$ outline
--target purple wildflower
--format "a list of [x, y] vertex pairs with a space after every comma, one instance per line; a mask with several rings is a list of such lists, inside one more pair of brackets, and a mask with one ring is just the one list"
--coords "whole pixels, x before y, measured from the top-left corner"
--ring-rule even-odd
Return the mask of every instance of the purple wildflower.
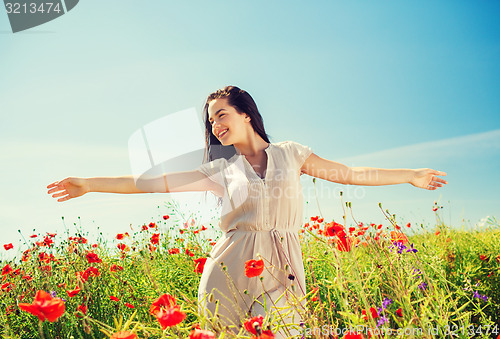
[[384, 324], [389, 322], [388, 318], [385, 316], [381, 316], [377, 323], [377, 327], [378, 327]]
[[382, 308], [385, 309], [392, 303], [392, 300], [388, 298], [385, 298], [383, 302], [382, 303]]
[[392, 244], [389, 248], [391, 251], [392, 253], [392, 248], [397, 248], [397, 251], [400, 255], [405, 248], [406, 250], [406, 246], [403, 244], [399, 242], [396, 241], [392, 243]]
[[419, 285], [418, 286], [421, 290], [425, 290], [427, 287], [428, 286], [427, 283], [423, 282]]
[[52, 298], [55, 298], [56, 296], [56, 292], [54, 291], [50, 291], [50, 296], [51, 294]]
[[487, 301], [488, 297], [485, 295], [481, 295], [477, 292], [479, 291], [475, 291], [473, 295], [474, 298], [483, 299], [481, 300]]
[[418, 252], [416, 248], [415, 250], [413, 247], [413, 243], [411, 243], [411, 248], [406, 251], [407, 252], [413, 252], [414, 253]]

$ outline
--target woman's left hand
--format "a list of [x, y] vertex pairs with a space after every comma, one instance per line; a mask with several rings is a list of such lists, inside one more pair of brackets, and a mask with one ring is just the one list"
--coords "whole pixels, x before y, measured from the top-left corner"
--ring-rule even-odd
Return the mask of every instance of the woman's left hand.
[[429, 190], [434, 190], [442, 186], [448, 182], [436, 176], [444, 176], [448, 175], [444, 172], [439, 171], [427, 168], [418, 169], [414, 170], [414, 174], [410, 181], [413, 186]]

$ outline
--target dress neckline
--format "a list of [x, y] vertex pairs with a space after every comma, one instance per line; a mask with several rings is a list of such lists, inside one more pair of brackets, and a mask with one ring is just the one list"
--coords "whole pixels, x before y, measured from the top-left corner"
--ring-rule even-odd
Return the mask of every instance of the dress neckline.
[[260, 180], [264, 182], [265, 182], [269, 172], [270, 154], [269, 150], [271, 147], [272, 143], [269, 143], [267, 147], [263, 150], [266, 152], [267, 157], [267, 161], [265, 173], [264, 178], [261, 178], [246, 158], [246, 156], [242, 154], [237, 154], [242, 157], [243, 157], [244, 160], [248, 165], [252, 171], [255, 176]]

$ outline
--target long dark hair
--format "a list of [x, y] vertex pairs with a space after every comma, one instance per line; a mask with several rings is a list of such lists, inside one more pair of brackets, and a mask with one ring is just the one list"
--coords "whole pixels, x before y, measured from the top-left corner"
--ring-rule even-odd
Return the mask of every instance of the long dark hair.
[[261, 136], [264, 141], [270, 143], [268, 136], [265, 131], [262, 117], [258, 110], [257, 105], [249, 93], [235, 86], [226, 86], [208, 95], [203, 110], [202, 117], [205, 124], [205, 144], [204, 163], [209, 162], [221, 157], [229, 159], [236, 154], [236, 150], [233, 145], [227, 146], [223, 146], [217, 138], [212, 132], [212, 127], [210, 122], [208, 119], [208, 107], [210, 102], [215, 99], [225, 98], [230, 106], [232, 106], [240, 115], [245, 113], [250, 116], [253, 129]]
[[[236, 110], [240, 114], [247, 113], [250, 117], [250, 122], [253, 128], [266, 142], [271, 143], [264, 127], [264, 122], [255, 102], [249, 93], [235, 86], [227, 86], [214, 92], [209, 94], [203, 108], [202, 118], [205, 125], [205, 150], [203, 163], [209, 162], [219, 158], [231, 159], [236, 153], [235, 145], [223, 146], [217, 138], [212, 132], [212, 126], [208, 118], [208, 106], [212, 100], [226, 98], [228, 104]], [[222, 206], [222, 198], [217, 198], [217, 206]]]

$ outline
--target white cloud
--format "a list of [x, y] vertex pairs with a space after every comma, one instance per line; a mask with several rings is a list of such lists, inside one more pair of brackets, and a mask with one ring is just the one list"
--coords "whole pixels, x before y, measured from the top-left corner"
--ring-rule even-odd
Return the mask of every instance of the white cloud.
[[386, 167], [394, 165], [401, 166], [409, 163], [412, 164], [418, 163], [421, 168], [422, 164], [454, 160], [464, 159], [468, 157], [495, 155], [500, 152], [500, 129], [491, 131], [429, 142], [420, 143], [408, 146], [394, 148], [356, 156], [340, 159], [338, 161], [346, 164], [360, 166], [367, 166], [382, 165]]

